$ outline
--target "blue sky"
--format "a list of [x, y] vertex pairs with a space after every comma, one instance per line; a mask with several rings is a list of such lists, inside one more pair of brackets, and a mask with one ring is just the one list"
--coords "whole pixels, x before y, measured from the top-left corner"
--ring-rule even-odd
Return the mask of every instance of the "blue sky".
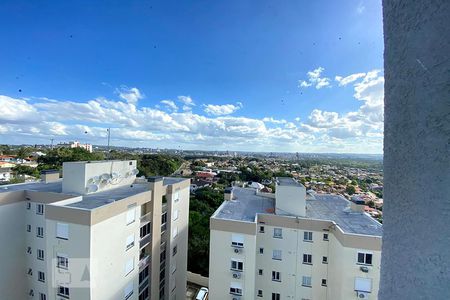
[[381, 1], [298, 1], [4, 1], [0, 2], [0, 103], [4, 111], [0, 119], [0, 143], [49, 143], [51, 137], [59, 142], [77, 139], [97, 144], [106, 144], [105, 128], [112, 127], [113, 144], [146, 147], [223, 150], [382, 153], [383, 89], [383, 46]]

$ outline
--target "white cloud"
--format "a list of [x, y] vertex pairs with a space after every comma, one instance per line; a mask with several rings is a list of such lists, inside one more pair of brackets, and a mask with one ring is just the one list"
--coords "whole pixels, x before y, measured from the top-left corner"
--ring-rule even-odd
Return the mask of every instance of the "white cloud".
[[139, 100], [144, 98], [144, 95], [140, 92], [138, 88], [135, 87], [129, 88], [127, 86], [122, 86], [120, 89], [116, 89], [116, 93], [118, 94], [120, 98], [126, 101], [130, 104], [136, 104]]
[[318, 68], [312, 71], [307, 72], [308, 79], [305, 81], [306, 80], [301, 80], [299, 81], [299, 85], [300, 87], [304, 87], [306, 88], [311, 86], [315, 86], [316, 89], [320, 89], [326, 87], [331, 87], [330, 80], [328, 77], [321, 77], [322, 72], [325, 70], [323, 67], [318, 67]]
[[217, 149], [232, 150], [275, 151], [282, 149], [286, 151], [341, 152], [381, 152], [383, 129], [383, 88], [384, 80], [381, 71], [373, 70], [350, 83], [354, 89], [354, 101], [360, 101], [360, 107], [354, 111], [339, 113], [335, 111], [314, 109], [303, 121], [299, 118], [292, 120], [278, 119], [272, 118], [236, 117], [230, 114], [243, 107], [241, 103], [221, 105], [204, 105], [203, 109], [209, 113], [204, 115], [193, 113], [191, 109], [195, 104], [191, 97], [181, 95], [176, 102], [169, 100], [162, 100], [159, 104], [170, 108], [186, 106], [187, 110], [162, 110], [154, 107], [138, 106], [134, 102], [119, 96], [119, 100], [99, 98], [82, 101], [72, 101], [41, 98], [32, 98], [27, 101], [23, 99], [0, 95], [0, 104], [3, 109], [0, 115], [0, 143], [49, 143], [51, 137], [57, 142], [79, 139], [95, 144], [106, 144], [106, 128], [111, 127], [112, 145], [201, 149], [215, 150]]
[[174, 111], [177, 111], [178, 109], [178, 108], [174, 101], [170, 100], [163, 100], [159, 102], [164, 105], [168, 108]]
[[215, 116], [227, 115], [231, 114], [235, 112], [243, 107], [242, 103], [238, 102], [234, 105], [235, 104], [216, 105], [210, 104], [202, 105], [204, 106], [204, 110], [207, 114]]
[[266, 117], [262, 119], [263, 122], [270, 123], [279, 124], [283, 124], [287, 123], [287, 121], [283, 119], [277, 120], [279, 119], [275, 119], [272, 117]]
[[339, 86], [346, 86], [346, 85], [355, 81], [365, 76], [367, 74], [365, 73], [356, 73], [345, 77], [339, 76], [335, 76], [335, 80], [339, 83]]

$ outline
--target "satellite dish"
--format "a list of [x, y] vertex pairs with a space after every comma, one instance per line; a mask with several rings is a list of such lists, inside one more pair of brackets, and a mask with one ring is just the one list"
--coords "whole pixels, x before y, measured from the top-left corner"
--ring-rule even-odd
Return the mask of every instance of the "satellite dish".
[[98, 185], [94, 184], [90, 184], [86, 189], [88, 193], [92, 193], [98, 191], [98, 187], [99, 189]]
[[139, 172], [139, 170], [137, 169], [133, 169], [131, 172], [132, 175], [137, 175]]
[[119, 175], [119, 174], [115, 172], [111, 174], [111, 178], [114, 179], [118, 179]]
[[106, 173], [104, 174], [102, 174], [101, 177], [102, 181], [105, 180], [107, 180], [111, 178], [111, 175]]

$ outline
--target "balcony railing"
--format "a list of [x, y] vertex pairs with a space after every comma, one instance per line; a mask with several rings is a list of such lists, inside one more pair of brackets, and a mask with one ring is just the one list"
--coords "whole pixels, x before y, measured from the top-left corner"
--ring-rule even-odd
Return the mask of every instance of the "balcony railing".
[[147, 254], [143, 256], [140, 260], [138, 264], [139, 268], [139, 269], [143, 269], [144, 268], [149, 264], [150, 260], [150, 255]]
[[140, 248], [141, 249], [148, 245], [152, 241], [151, 236], [151, 234], [147, 234], [147, 235], [141, 238], [139, 242]]
[[150, 212], [140, 217], [140, 220], [141, 226], [150, 222], [151, 222], [152, 218], [152, 214]]

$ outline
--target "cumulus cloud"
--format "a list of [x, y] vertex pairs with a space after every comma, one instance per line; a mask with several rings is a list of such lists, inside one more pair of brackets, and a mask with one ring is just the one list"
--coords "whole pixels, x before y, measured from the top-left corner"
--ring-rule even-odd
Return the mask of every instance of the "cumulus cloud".
[[339, 83], [339, 86], [344, 86], [357, 80], [360, 78], [365, 77], [366, 73], [356, 73], [345, 77], [339, 76], [335, 76], [335, 80]]
[[313, 86], [317, 89], [321, 89], [322, 88], [331, 86], [329, 77], [321, 77], [322, 72], [325, 70], [323, 67], [319, 67], [313, 71], [309, 71], [307, 74], [308, 79], [306, 80], [300, 80], [299, 82], [299, 86], [302, 87], [306, 88], [312, 86]]
[[[54, 138], [56, 142], [78, 139], [95, 144], [106, 143], [106, 129], [111, 127], [111, 136], [113, 144], [130, 146], [173, 147], [180, 146], [184, 148], [199, 149], [249, 150], [272, 151], [279, 149], [292, 151], [381, 152], [383, 131], [383, 89], [384, 79], [381, 71], [373, 70], [346, 84], [351, 85], [354, 90], [353, 99], [360, 102], [360, 108], [343, 114], [331, 110], [313, 109], [306, 118], [285, 119], [244, 117], [236, 117], [231, 114], [241, 108], [242, 103], [219, 105], [207, 104], [202, 106], [203, 114], [194, 113], [191, 108], [196, 105], [190, 96], [180, 96], [175, 100], [160, 100], [159, 104], [165, 110], [136, 104], [136, 99], [144, 97], [140, 92], [135, 94], [140, 96], [128, 99], [118, 95], [119, 100], [113, 100], [102, 97], [83, 101], [72, 101], [41, 98], [32, 98], [28, 100], [0, 95], [0, 104], [3, 109], [0, 115], [0, 141], [6, 143], [49, 143], [50, 138]], [[183, 110], [174, 109], [183, 106], [188, 108]]]
[[134, 87], [130, 88], [126, 86], [122, 86], [121, 88], [116, 90], [116, 92], [119, 96], [122, 99], [126, 101], [131, 104], [136, 104], [139, 100], [144, 98], [144, 95], [140, 92], [138, 88]]
[[209, 115], [218, 116], [231, 114], [235, 112], [243, 107], [242, 103], [238, 102], [235, 104], [216, 105], [210, 104], [205, 104], [204, 107], [204, 111]]
[[165, 107], [174, 111], [177, 111], [178, 109], [178, 108], [174, 101], [170, 100], [163, 100], [159, 102], [164, 105], [165, 105]]

